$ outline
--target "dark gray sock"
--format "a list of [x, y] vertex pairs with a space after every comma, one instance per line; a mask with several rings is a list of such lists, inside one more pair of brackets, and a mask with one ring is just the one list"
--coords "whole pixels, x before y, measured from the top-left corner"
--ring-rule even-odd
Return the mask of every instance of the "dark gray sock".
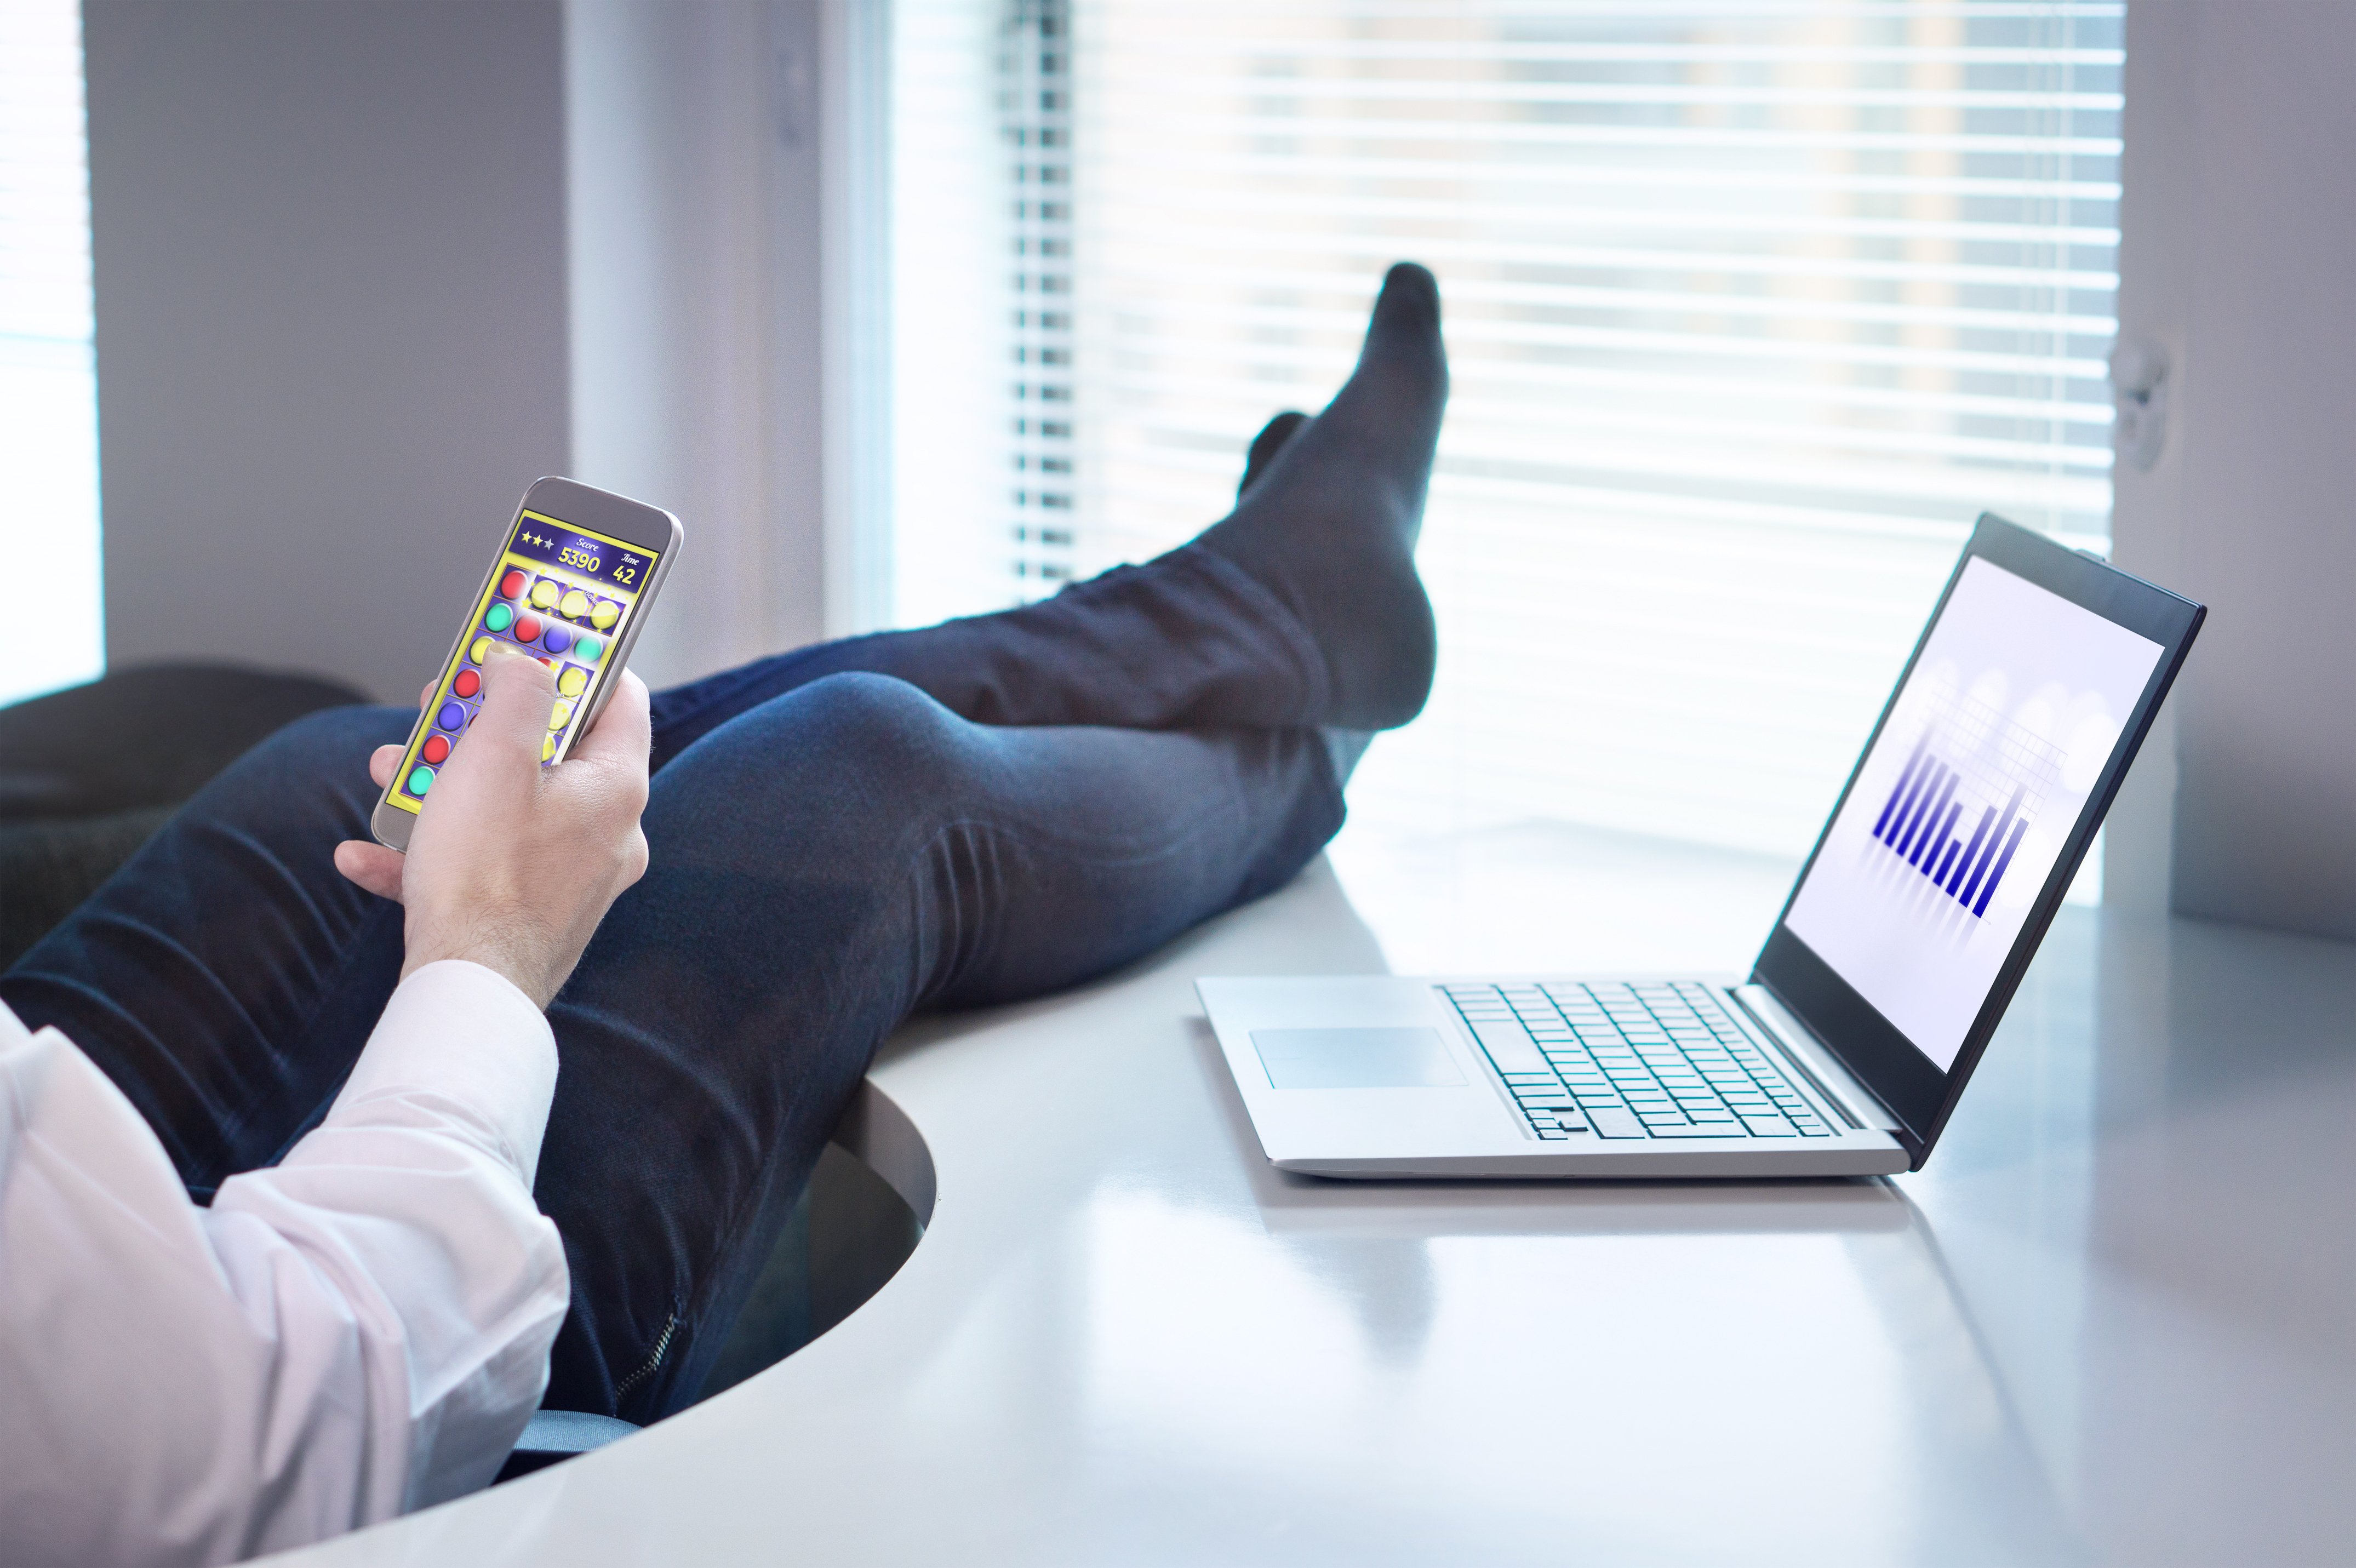
[[1257, 440], [1236, 511], [1205, 532], [1199, 541], [1254, 576], [1298, 616], [1326, 660], [1334, 700], [1324, 720], [1343, 730], [1377, 730], [1407, 723], [1428, 699], [1436, 656], [1436, 632], [1413, 559], [1448, 383], [1436, 282], [1421, 266], [1401, 262], [1385, 278], [1355, 371], [1325, 410], [1310, 421], [1279, 415]]

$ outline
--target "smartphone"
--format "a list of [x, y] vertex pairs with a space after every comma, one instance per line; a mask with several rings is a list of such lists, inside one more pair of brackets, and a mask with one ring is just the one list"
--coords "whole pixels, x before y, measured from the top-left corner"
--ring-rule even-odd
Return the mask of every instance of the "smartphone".
[[648, 610], [682, 543], [682, 524], [669, 511], [565, 479], [547, 476], [531, 485], [508, 529], [390, 783], [372, 815], [371, 830], [378, 841], [402, 852], [439, 770], [459, 744], [480, 707], [486, 662], [495, 643], [507, 643], [539, 659], [555, 673], [556, 698], [541, 754], [543, 767], [562, 762], [574, 739], [593, 725], [620, 675]]

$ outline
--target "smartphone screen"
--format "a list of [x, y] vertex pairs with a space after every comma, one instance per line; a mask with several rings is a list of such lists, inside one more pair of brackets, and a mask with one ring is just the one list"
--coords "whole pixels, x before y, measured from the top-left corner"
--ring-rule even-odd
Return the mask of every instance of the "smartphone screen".
[[480, 707], [485, 662], [494, 643], [505, 642], [538, 658], [554, 672], [557, 697], [541, 752], [543, 766], [560, 760], [593, 709], [611, 651], [625, 635], [660, 553], [525, 509], [521, 514], [476, 606], [468, 626], [428, 702], [429, 721], [419, 728], [386, 798], [389, 804], [414, 815]]

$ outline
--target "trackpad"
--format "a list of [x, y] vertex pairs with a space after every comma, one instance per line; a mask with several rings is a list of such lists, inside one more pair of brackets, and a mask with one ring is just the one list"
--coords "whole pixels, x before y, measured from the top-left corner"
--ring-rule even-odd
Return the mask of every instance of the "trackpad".
[[1250, 1033], [1273, 1089], [1333, 1089], [1382, 1087], [1432, 1087], [1460, 1085], [1465, 1081], [1435, 1030], [1428, 1028], [1261, 1029]]

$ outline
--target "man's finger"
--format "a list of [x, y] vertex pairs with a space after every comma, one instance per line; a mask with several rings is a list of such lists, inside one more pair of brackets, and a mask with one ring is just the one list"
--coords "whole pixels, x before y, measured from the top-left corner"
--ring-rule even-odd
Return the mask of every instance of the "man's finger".
[[333, 854], [337, 870], [366, 891], [394, 901], [401, 901], [403, 856], [381, 844], [354, 840], [339, 842]]
[[431, 702], [438, 682], [430, 680], [422, 688], [419, 706], [422, 712]]
[[594, 726], [578, 737], [567, 760], [593, 760], [602, 763], [621, 763], [643, 773], [648, 767], [650, 752], [650, 698], [644, 681], [633, 672], [625, 669]]
[[454, 750], [451, 766], [490, 767], [536, 776], [555, 698], [552, 674], [536, 659], [497, 642], [485, 667], [482, 701]]
[[380, 789], [388, 788], [405, 750], [402, 745], [391, 744], [376, 748], [371, 754], [369, 764], [369, 776]]

